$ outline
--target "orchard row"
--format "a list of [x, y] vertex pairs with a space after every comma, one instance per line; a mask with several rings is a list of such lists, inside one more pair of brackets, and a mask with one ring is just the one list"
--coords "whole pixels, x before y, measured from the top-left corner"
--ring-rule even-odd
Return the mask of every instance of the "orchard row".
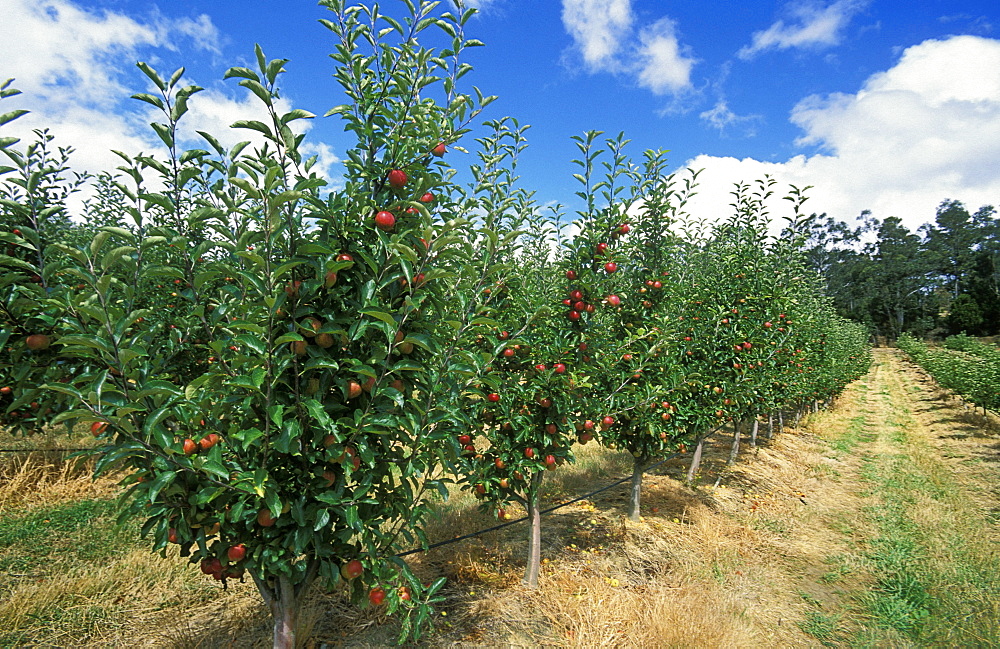
[[903, 334], [897, 340], [897, 346], [909, 355], [912, 360], [923, 368], [943, 387], [956, 393], [984, 410], [1000, 411], [1000, 355], [995, 348], [962, 336], [951, 337], [945, 342], [949, 349], [934, 348], [908, 334]]
[[[20, 432], [85, 422], [99, 441], [97, 471], [125, 467], [126, 515], [140, 517], [156, 551], [173, 546], [217, 580], [251, 577], [274, 615], [275, 646], [292, 646], [299, 601], [316, 581], [403, 615], [403, 636], [417, 636], [440, 597], [441, 583], [422, 584], [394, 553], [423, 543], [422, 521], [455, 481], [498, 512], [514, 501], [531, 515], [525, 583], [537, 582], [540, 544], [538, 494], [545, 473], [573, 460], [574, 444], [592, 441], [631, 453], [636, 462], [629, 516], [639, 517], [642, 470], [660, 457], [693, 447], [726, 421], [748, 422], [833, 397], [869, 366], [866, 333], [836, 316], [800, 254], [802, 193], [793, 186], [788, 228], [773, 238], [764, 206], [774, 181], [736, 188], [733, 216], [709, 225], [684, 213], [698, 174], [669, 175], [662, 152], [646, 152], [638, 163], [626, 155], [627, 140], [591, 132], [577, 138], [581, 208], [574, 219], [537, 205], [515, 176], [526, 130], [511, 118], [484, 124], [466, 185], [456, 182], [451, 158], [490, 97], [459, 91], [463, 50], [479, 44], [462, 33], [471, 13], [435, 13], [435, 3], [418, 3], [402, 21], [378, 14], [378, 9], [327, 0], [338, 80], [349, 101], [330, 110], [358, 140], [346, 154], [343, 187], [332, 191], [301, 152], [303, 136], [292, 129], [307, 111], [278, 112], [278, 83], [286, 62], [257, 52], [257, 69], [233, 68], [226, 74], [259, 99], [268, 119], [235, 122], [251, 139], [228, 149], [206, 131], [200, 148], [185, 148], [176, 134], [200, 88], [179, 85], [183, 69], [167, 77], [140, 63], [153, 90], [135, 95], [163, 115], [153, 128], [164, 145], [159, 156], [122, 154], [117, 172], [100, 177], [83, 226], [59, 226], [72, 185], [65, 180], [66, 150], [53, 151], [49, 134], [22, 148], [11, 138], [0, 138], [0, 149], [11, 161], [0, 189], [3, 219], [0, 289], [0, 403], [7, 425]], [[416, 34], [445, 41], [439, 54], [417, 45]], [[0, 115], [0, 125], [20, 116], [17, 111]]]

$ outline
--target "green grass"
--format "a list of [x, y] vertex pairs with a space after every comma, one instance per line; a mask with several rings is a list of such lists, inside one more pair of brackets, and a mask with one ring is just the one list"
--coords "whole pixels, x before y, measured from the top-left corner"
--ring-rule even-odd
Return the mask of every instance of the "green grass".
[[115, 522], [115, 503], [111, 500], [83, 500], [49, 507], [34, 509], [29, 513], [18, 515], [7, 515], [0, 519], [0, 573], [48, 573], [55, 569], [75, 564], [107, 562], [138, 544], [138, 536], [134, 528], [118, 526]]

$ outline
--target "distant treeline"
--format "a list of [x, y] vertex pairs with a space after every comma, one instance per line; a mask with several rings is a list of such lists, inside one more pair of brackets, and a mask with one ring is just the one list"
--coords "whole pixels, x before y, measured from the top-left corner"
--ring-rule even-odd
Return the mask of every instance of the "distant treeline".
[[825, 278], [836, 308], [841, 315], [867, 324], [875, 335], [893, 339], [905, 331], [920, 336], [942, 337], [962, 333], [979, 336], [1000, 334], [1000, 221], [993, 206], [984, 206], [971, 214], [960, 201], [947, 199], [939, 205], [934, 224], [926, 224], [913, 233], [895, 216], [879, 221], [866, 210], [859, 218], [860, 224], [856, 227], [823, 215], [814, 216], [808, 254], [812, 264]]

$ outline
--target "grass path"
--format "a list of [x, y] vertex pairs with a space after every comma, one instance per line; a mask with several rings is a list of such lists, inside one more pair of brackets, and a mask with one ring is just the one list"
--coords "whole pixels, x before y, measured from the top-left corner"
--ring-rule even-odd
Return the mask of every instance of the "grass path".
[[844, 396], [850, 404], [839, 416], [848, 418], [848, 426], [832, 426], [822, 435], [834, 453], [852, 454], [851, 469], [842, 479], [853, 484], [862, 505], [843, 532], [853, 546], [852, 560], [872, 579], [866, 590], [851, 592], [851, 603], [832, 613], [814, 614], [804, 628], [825, 644], [849, 646], [1000, 646], [1000, 542], [988, 502], [995, 502], [997, 470], [995, 444], [975, 435], [976, 427], [962, 420], [961, 411], [942, 400], [932, 385], [892, 350], [879, 350], [871, 373]]

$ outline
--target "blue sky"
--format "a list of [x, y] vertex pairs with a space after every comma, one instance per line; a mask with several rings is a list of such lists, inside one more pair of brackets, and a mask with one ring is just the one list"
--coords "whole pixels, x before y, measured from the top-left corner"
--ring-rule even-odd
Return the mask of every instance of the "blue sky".
[[[899, 215], [912, 229], [933, 219], [936, 206], [947, 197], [972, 207], [1000, 203], [1000, 6], [993, 0], [819, 0], [659, 2], [648, 0], [478, 0], [481, 11], [467, 34], [487, 43], [468, 55], [476, 70], [468, 79], [487, 93], [500, 96], [483, 117], [512, 116], [531, 127], [519, 174], [540, 203], [574, 204], [571, 159], [577, 154], [570, 137], [591, 129], [627, 134], [637, 159], [645, 148], [669, 149], [673, 166], [702, 168], [700, 195], [691, 206], [698, 216], [725, 216], [732, 184], [770, 174], [783, 184], [812, 185], [807, 209], [851, 221], [865, 208], [880, 218]], [[290, 59], [282, 88], [289, 104], [321, 115], [342, 99], [331, 77], [331, 35], [316, 22], [327, 13], [311, 1], [187, 0], [0, 0], [0, 80], [13, 76], [24, 94], [6, 102], [2, 109], [28, 108], [33, 114], [4, 128], [14, 135], [28, 136], [32, 128], [49, 127], [62, 144], [76, 147], [75, 166], [94, 171], [117, 164], [109, 149], [152, 152], [156, 145], [144, 106], [126, 97], [149, 88], [134, 62], [147, 61], [165, 73], [185, 65], [186, 79], [207, 89], [192, 101], [191, 127], [221, 135], [232, 121], [247, 117], [253, 103], [242, 89], [221, 79], [226, 67], [250, 63], [254, 43], [260, 43], [269, 57]], [[337, 176], [345, 142], [339, 123], [316, 119], [307, 138], [331, 179]], [[382, 10], [400, 15], [398, 3], [386, 0]], [[459, 167], [468, 161], [456, 153], [450, 158]]]

